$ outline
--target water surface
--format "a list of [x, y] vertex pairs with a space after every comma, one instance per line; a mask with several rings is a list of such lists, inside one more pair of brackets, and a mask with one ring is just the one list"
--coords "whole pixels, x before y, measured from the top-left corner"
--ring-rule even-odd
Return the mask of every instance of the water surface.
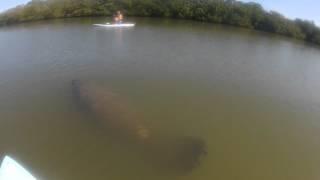
[[[320, 83], [320, 49], [306, 44], [281, 37], [237, 28], [187, 21], [152, 19], [129, 19], [138, 25], [133, 29], [109, 29], [93, 27], [92, 24], [107, 21], [102, 18], [85, 18], [47, 21], [24, 24], [0, 28], [0, 155], [9, 154], [21, 162], [36, 176], [42, 179], [55, 180], [119, 179], [123, 180], [166, 179], [209, 180], [213, 179], [228, 180], [232, 179], [241, 180], [317, 180], [320, 176]], [[208, 153], [198, 168], [186, 175], [174, 175], [152, 168], [135, 150], [112, 138], [98, 128], [93, 120], [87, 118], [76, 108], [72, 98], [70, 82], [73, 78], [107, 85], [130, 102], [141, 113], [152, 130], [174, 136], [196, 136], [206, 141]]]

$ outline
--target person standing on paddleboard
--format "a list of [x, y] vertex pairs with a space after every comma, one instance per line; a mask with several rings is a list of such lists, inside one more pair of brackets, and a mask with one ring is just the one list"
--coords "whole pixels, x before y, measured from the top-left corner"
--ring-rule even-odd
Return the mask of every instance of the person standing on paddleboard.
[[124, 17], [122, 13], [120, 12], [122, 11], [117, 11], [116, 16], [115, 14], [114, 19], [115, 23], [120, 24], [123, 22]]

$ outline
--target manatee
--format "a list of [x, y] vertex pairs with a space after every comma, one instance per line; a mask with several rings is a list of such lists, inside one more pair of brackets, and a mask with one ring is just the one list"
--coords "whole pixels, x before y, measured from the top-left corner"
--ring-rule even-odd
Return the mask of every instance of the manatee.
[[200, 162], [201, 157], [206, 154], [206, 146], [203, 140], [193, 137], [168, 137], [164, 135], [159, 135], [154, 133], [145, 125], [141, 114], [134, 109], [119, 95], [97, 84], [83, 82], [78, 80], [72, 80], [72, 88], [73, 94], [78, 105], [81, 105], [83, 111], [89, 112], [105, 131], [105, 132], [118, 140], [128, 140], [138, 145], [152, 166], [163, 167], [171, 171], [184, 172], [191, 172]]

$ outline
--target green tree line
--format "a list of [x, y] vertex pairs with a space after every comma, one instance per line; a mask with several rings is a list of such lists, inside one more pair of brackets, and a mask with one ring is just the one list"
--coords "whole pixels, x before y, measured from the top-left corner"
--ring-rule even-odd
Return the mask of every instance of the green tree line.
[[247, 3], [235, 0], [33, 0], [27, 4], [14, 8], [0, 14], [0, 25], [5, 25], [15, 23], [46, 19], [72, 17], [97, 16], [111, 16], [117, 10], [122, 10], [128, 16], [158, 17], [177, 18], [231, 25], [236, 26], [279, 34], [315, 43], [320, 45], [320, 29], [312, 21], [302, 20], [301, 19], [291, 20], [276, 12], [272, 11], [266, 11], [260, 4], [251, 2]]

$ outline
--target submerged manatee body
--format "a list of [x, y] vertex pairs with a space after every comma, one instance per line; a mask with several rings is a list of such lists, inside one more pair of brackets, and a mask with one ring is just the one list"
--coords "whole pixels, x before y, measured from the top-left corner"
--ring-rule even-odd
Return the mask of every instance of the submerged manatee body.
[[82, 109], [92, 114], [102, 127], [110, 134], [115, 136], [116, 140], [125, 139], [135, 143], [139, 145], [152, 165], [162, 167], [166, 167], [167, 169], [182, 172], [189, 172], [200, 163], [200, 157], [206, 153], [205, 143], [201, 139], [190, 137], [167, 137], [153, 134], [147, 126], [143, 124], [142, 118], [139, 113], [132, 109], [128, 103], [115, 93], [96, 84], [87, 83], [76, 80], [72, 80], [72, 88], [73, 94], [77, 103], [82, 106]]
[[108, 132], [118, 136], [122, 136], [125, 138], [129, 138], [133, 140], [139, 141], [143, 141], [144, 139], [148, 138], [149, 134], [148, 130], [143, 124], [138, 116], [138, 113], [131, 109], [127, 102], [121, 99], [121, 97], [111, 91], [101, 87], [96, 84], [90, 83], [85, 83], [77, 80], [73, 80], [72, 83], [73, 94], [78, 105], [80, 105], [82, 110], [91, 113], [103, 128], [107, 128]]

